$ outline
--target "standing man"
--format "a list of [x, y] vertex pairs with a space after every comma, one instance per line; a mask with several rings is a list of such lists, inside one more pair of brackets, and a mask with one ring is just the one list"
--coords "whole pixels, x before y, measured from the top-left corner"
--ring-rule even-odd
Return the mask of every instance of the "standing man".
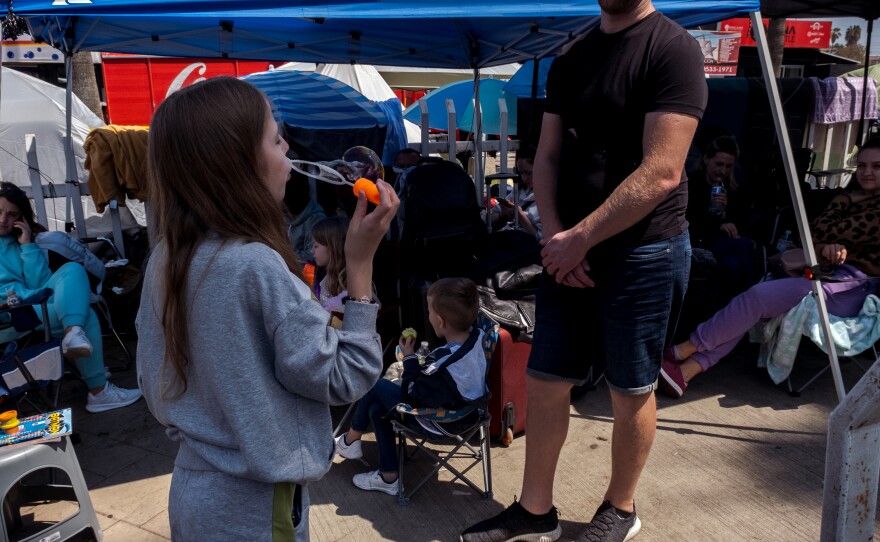
[[655, 392], [664, 346], [670, 342], [687, 283], [691, 253], [685, 217], [687, 186], [683, 168], [689, 145], [707, 101], [701, 48], [686, 31], [655, 10], [650, 0], [600, 0], [601, 24], [554, 61], [547, 81], [547, 103], [534, 171], [534, 187], [544, 233], [542, 257], [545, 270], [538, 294], [535, 335], [527, 371], [528, 393], [525, 467], [521, 498], [503, 512], [464, 531], [463, 542], [522, 540], [556, 541], [561, 533], [553, 500], [553, 484], [559, 455], [568, 433], [571, 385], [584, 384], [591, 361], [604, 361], [614, 414], [611, 478], [598, 511], [578, 540], [621, 542], [633, 538], [640, 528], [634, 501], [637, 482], [648, 457], [656, 429]]

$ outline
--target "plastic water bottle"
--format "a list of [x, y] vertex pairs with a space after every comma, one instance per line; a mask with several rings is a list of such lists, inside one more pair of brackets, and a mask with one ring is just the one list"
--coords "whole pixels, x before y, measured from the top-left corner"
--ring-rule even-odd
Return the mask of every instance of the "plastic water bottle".
[[780, 253], [796, 247], [792, 239], [792, 235], [790, 230], [786, 230], [782, 236], [778, 239], [776, 246], [777, 251]]
[[422, 341], [419, 347], [415, 353], [417, 355], [420, 364], [424, 364], [426, 357], [430, 354], [430, 350], [429, 345], [427, 341]]
[[722, 203], [716, 200], [716, 196], [724, 193], [724, 189], [723, 185], [719, 184], [713, 184], [711, 188], [710, 193], [709, 213], [713, 215], [719, 215], [723, 213], [724, 207]]

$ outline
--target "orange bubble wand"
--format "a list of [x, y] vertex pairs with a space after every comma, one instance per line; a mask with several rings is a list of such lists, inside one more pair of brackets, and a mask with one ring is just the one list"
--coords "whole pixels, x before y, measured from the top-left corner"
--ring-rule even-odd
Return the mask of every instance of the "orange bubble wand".
[[358, 196], [360, 191], [363, 191], [368, 201], [377, 205], [381, 203], [379, 189], [374, 182], [364, 177], [359, 178], [353, 182], [330, 165], [346, 164], [341, 161], [337, 161], [326, 163], [294, 159], [289, 159], [292, 168], [299, 173], [315, 179], [332, 184], [352, 186], [354, 195]]
[[368, 179], [361, 177], [353, 184], [353, 191], [355, 196], [359, 196], [359, 192], [363, 191], [368, 201], [377, 205], [381, 204], [380, 193], [376, 184]]

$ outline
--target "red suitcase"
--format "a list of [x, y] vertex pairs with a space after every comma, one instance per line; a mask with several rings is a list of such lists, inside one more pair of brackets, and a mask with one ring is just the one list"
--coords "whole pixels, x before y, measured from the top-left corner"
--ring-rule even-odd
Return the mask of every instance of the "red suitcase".
[[532, 344], [513, 341], [508, 331], [500, 328], [499, 341], [496, 345], [489, 370], [489, 386], [491, 393], [489, 412], [491, 416], [490, 434], [506, 446], [510, 444], [514, 434], [524, 431], [525, 427], [527, 400], [526, 377], [526, 368]]

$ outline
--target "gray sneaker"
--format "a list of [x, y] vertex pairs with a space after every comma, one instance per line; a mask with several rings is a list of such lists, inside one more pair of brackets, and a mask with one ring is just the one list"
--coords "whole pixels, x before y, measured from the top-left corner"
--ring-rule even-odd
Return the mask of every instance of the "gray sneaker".
[[609, 501], [604, 501], [597, 511], [583, 534], [575, 540], [582, 542], [627, 542], [636, 536], [640, 530], [641, 524], [635, 509], [628, 515], [612, 506]]
[[398, 495], [398, 482], [385, 482], [378, 470], [355, 475], [352, 479], [353, 484], [358, 488], [369, 491], [380, 491], [388, 494], [394, 496]]
[[559, 539], [562, 531], [558, 521], [558, 513], [555, 507], [542, 516], [535, 516], [529, 513], [515, 500], [513, 504], [497, 515], [474, 525], [464, 531], [460, 537], [460, 542], [510, 542], [515, 541], [538, 542], [553, 542]]
[[361, 439], [358, 439], [350, 444], [346, 444], [345, 439], [346, 433], [344, 433], [335, 439], [335, 450], [337, 454], [346, 459], [361, 459], [363, 456]]
[[77, 359], [92, 356], [93, 348], [85, 333], [84, 329], [80, 326], [72, 326], [69, 332], [66, 333], [61, 342], [62, 352], [64, 356], [70, 359]]
[[140, 399], [142, 395], [140, 389], [126, 389], [120, 388], [108, 381], [102, 391], [96, 394], [88, 393], [86, 411], [93, 413], [98, 413], [127, 406], [132, 404]]

